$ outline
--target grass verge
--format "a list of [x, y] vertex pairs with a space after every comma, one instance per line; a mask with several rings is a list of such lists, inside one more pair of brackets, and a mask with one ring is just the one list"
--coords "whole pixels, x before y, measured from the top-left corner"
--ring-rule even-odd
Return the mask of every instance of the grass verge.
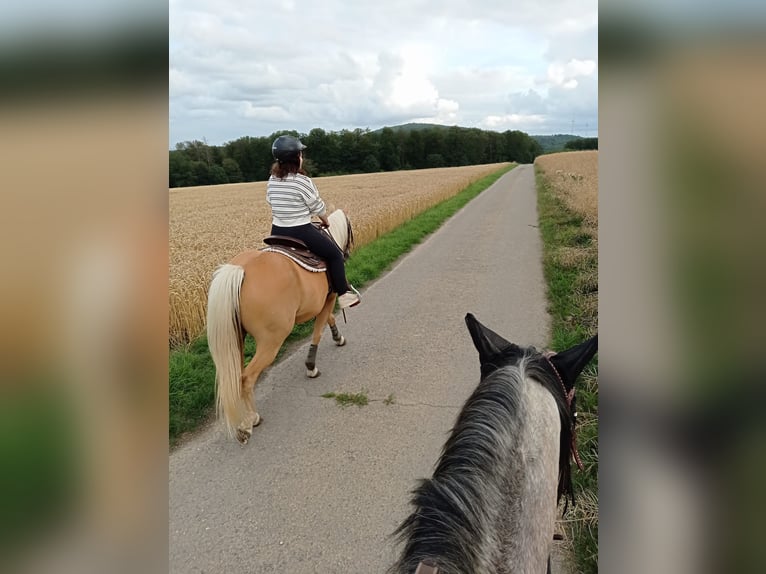
[[[562, 350], [583, 341], [596, 333], [598, 320], [597, 309], [598, 293], [597, 270], [598, 259], [597, 240], [585, 224], [582, 216], [567, 209], [543, 175], [537, 171], [538, 204], [540, 228], [544, 246], [544, 269], [548, 290], [549, 312], [552, 319], [551, 349]], [[582, 374], [577, 388], [578, 434], [578, 448], [584, 467], [582, 472], [575, 468], [573, 476], [576, 498], [575, 507], [570, 507], [564, 520], [573, 548], [577, 572], [589, 574], [598, 572], [598, 377], [597, 356]]]
[[[475, 182], [451, 198], [429, 209], [371, 243], [356, 249], [346, 264], [347, 279], [357, 288], [361, 288], [384, 273], [398, 258], [440, 227], [450, 217], [516, 165], [512, 165]], [[215, 396], [215, 368], [208, 350], [206, 337], [204, 336], [181, 348], [171, 349], [169, 364], [169, 437], [171, 447], [175, 446], [183, 434], [194, 431], [212, 416]], [[308, 337], [313, 329], [313, 321], [296, 326], [280, 351], [277, 361], [290, 344]], [[255, 343], [248, 335], [245, 346], [245, 358], [248, 362], [255, 352]]]

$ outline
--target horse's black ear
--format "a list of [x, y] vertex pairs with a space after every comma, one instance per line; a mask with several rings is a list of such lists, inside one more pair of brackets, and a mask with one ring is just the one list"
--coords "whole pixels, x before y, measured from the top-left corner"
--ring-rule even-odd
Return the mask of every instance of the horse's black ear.
[[492, 362], [499, 356], [507, 353], [511, 349], [518, 347], [482, 324], [477, 320], [473, 314], [468, 313], [465, 318], [466, 323], [474, 344], [480, 356], [480, 364]]
[[550, 361], [554, 364], [557, 370], [562, 377], [568, 390], [572, 388], [577, 378], [587, 364], [593, 357], [598, 349], [597, 335], [590, 339], [571, 348], [550, 357]]

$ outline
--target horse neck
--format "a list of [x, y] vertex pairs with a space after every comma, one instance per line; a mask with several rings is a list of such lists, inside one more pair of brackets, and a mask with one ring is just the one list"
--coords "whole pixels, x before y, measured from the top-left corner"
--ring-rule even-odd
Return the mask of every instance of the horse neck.
[[[463, 407], [431, 480], [424, 481], [416, 491], [413, 501], [416, 510], [398, 531], [407, 544], [396, 572], [411, 574], [418, 561], [425, 557], [433, 557], [440, 565], [439, 573], [464, 572], [486, 573], [510, 571], [524, 573], [545, 571], [555, 521], [560, 422], [556, 403], [550, 393], [536, 381], [525, 377], [523, 360], [520, 366], [504, 367], [486, 377]], [[455, 509], [455, 501], [460, 501], [461, 508]]]
[[337, 244], [342, 249], [346, 249], [348, 238], [348, 230], [347, 221], [344, 213], [340, 210], [335, 210], [328, 218], [330, 225], [329, 229], [330, 233]]
[[550, 551], [556, 517], [561, 424], [557, 402], [548, 389], [535, 380], [526, 377], [524, 388], [524, 400], [526, 407], [523, 411], [524, 420], [520, 427], [522, 431], [519, 440], [520, 451], [533, 455], [523, 457], [524, 462], [519, 474], [518, 496], [521, 503], [514, 505], [517, 511], [513, 518], [518, 535], [509, 539], [507, 553], [509, 557], [524, 556], [528, 570], [519, 567], [518, 572], [543, 572]]

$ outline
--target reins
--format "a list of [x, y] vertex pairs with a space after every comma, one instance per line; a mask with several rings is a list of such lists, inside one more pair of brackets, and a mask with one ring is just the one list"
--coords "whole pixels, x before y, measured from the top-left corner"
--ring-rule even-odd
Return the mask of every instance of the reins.
[[577, 412], [572, 410], [572, 406], [574, 402], [575, 394], [575, 386], [568, 392], [558, 371], [548, 356], [544, 354], [543, 356], [555, 374], [572, 417], [572, 432], [570, 448], [571, 453], [579, 469], [583, 471], [584, 467], [580, 458], [576, 442], [576, 434], [577, 430], [576, 426], [577, 418]]

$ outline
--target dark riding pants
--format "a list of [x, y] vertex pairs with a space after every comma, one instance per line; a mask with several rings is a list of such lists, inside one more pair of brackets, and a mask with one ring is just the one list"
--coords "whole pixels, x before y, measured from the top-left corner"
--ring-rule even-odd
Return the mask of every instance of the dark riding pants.
[[301, 226], [289, 227], [283, 227], [272, 225], [271, 234], [289, 236], [303, 241], [311, 251], [327, 262], [329, 277], [332, 290], [341, 295], [348, 291], [343, 254], [334, 241], [310, 223]]

